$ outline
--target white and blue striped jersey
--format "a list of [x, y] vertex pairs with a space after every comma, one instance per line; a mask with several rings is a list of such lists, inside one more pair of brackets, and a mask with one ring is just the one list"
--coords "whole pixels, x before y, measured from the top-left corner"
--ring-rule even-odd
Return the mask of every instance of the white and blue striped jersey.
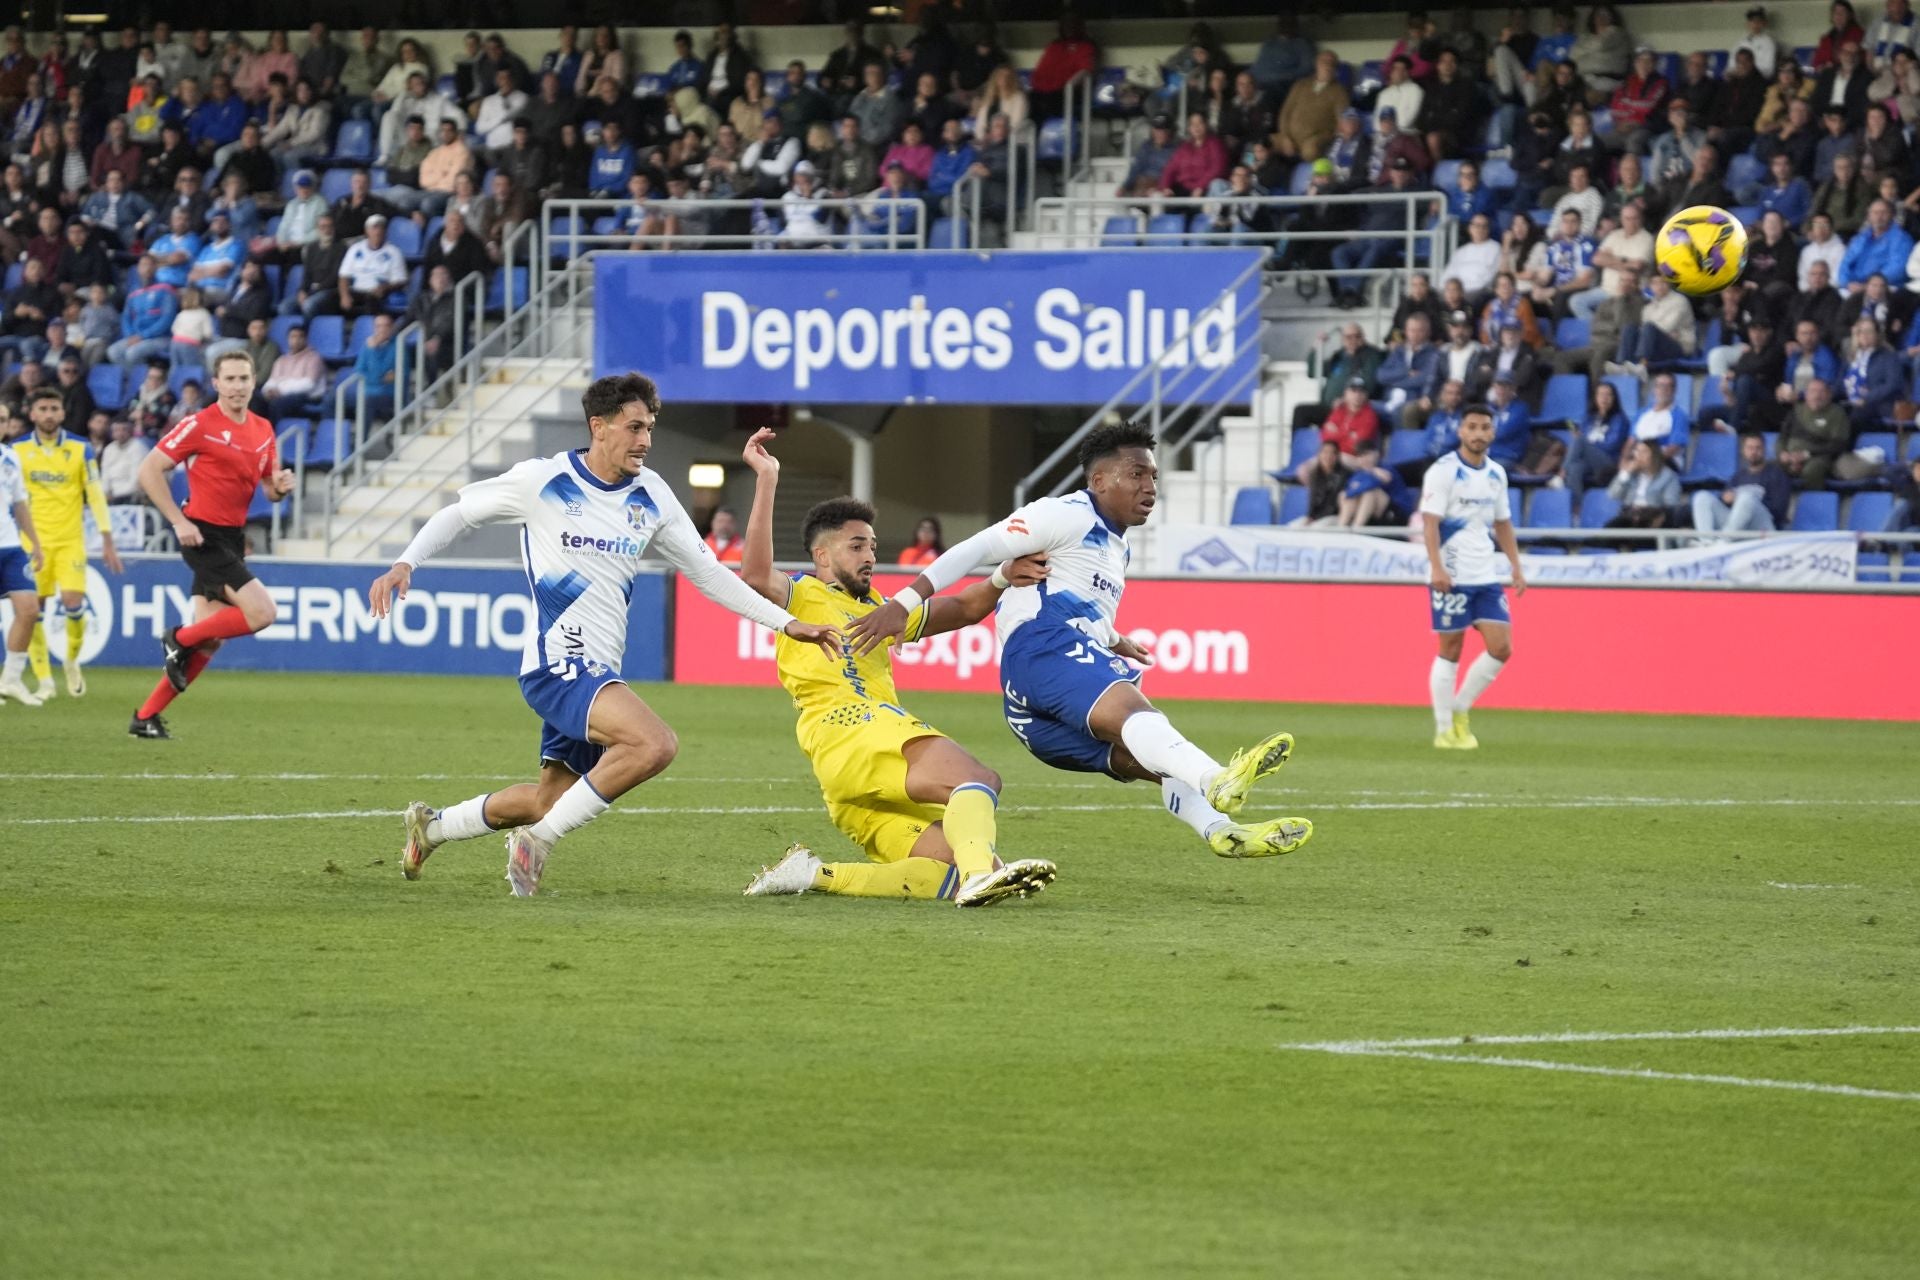
[[537, 615], [537, 626], [522, 655], [521, 674], [574, 661], [620, 670], [627, 639], [630, 601], [641, 558], [650, 546], [708, 596], [734, 612], [779, 631], [792, 615], [765, 600], [717, 561], [661, 476], [643, 467], [638, 476], [612, 485], [592, 474], [577, 450], [522, 462], [501, 475], [464, 486], [456, 503], [431, 520], [400, 559], [414, 567], [453, 541], [462, 528], [497, 523], [521, 524], [521, 553]]
[[1426, 519], [1439, 521], [1442, 564], [1457, 586], [1498, 583], [1500, 558], [1491, 532], [1497, 522], [1510, 520], [1507, 476], [1502, 466], [1490, 458], [1475, 468], [1454, 451], [1440, 457], [1426, 470], [1419, 507]]
[[1006, 559], [1047, 551], [1051, 568], [1048, 578], [1036, 586], [1013, 588], [1003, 594], [996, 610], [996, 632], [1002, 645], [1025, 623], [1036, 619], [1057, 621], [1084, 632], [1104, 645], [1117, 638], [1117, 616], [1130, 555], [1125, 528], [1109, 521], [1095, 506], [1091, 491], [1081, 490], [1062, 497], [1041, 497], [1016, 511], [1000, 525], [1013, 548], [999, 558]]
[[23, 547], [22, 537], [14, 513], [15, 505], [29, 502], [23, 470], [16, 454], [10, 447], [0, 444], [0, 550]]

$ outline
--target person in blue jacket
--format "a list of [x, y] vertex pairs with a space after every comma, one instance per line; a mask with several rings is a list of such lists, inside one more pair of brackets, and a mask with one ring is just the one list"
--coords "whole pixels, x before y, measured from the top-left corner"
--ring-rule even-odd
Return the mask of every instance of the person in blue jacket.
[[1866, 280], [1876, 273], [1884, 275], [1890, 287], [1897, 288], [1906, 283], [1908, 259], [1914, 247], [1914, 239], [1894, 223], [1894, 210], [1885, 199], [1876, 199], [1869, 207], [1867, 224], [1851, 240], [1842, 260], [1836, 284], [1843, 292], [1857, 294], [1864, 292]]
[[137, 282], [123, 306], [121, 320], [121, 338], [108, 347], [107, 358], [123, 368], [132, 368], [152, 358], [166, 356], [170, 349], [171, 327], [179, 308], [177, 290], [157, 279], [157, 265], [152, 253], [141, 255], [136, 266]]
[[1593, 384], [1584, 421], [1575, 425], [1573, 441], [1563, 468], [1563, 479], [1575, 509], [1579, 506], [1585, 489], [1590, 485], [1603, 486], [1610, 482], [1617, 469], [1632, 428], [1620, 404], [1618, 388], [1611, 382], [1602, 380]]
[[1496, 374], [1490, 391], [1489, 406], [1493, 411], [1495, 436], [1487, 455], [1511, 470], [1525, 455], [1532, 436], [1531, 416], [1524, 402], [1518, 398], [1514, 375], [1504, 370]]

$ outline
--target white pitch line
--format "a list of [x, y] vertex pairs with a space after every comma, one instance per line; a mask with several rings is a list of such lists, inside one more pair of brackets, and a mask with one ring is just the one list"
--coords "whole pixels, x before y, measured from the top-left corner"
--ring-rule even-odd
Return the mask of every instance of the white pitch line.
[[1856, 884], [1838, 884], [1794, 883], [1767, 881], [1768, 887], [1784, 890], [1798, 890], [1807, 891], [1830, 890], [1858, 890], [1864, 886]]
[[1641, 1068], [1619, 1068], [1545, 1060], [1444, 1053], [1422, 1050], [1367, 1049], [1347, 1051], [1353, 1055], [1528, 1069], [1634, 1079], [1677, 1081], [1784, 1090], [1865, 1098], [1920, 1102], [1920, 1092], [1903, 1092], [1850, 1085], [1698, 1073], [1670, 1072]]
[[[399, 817], [399, 809], [355, 809], [282, 813], [141, 815], [137, 816], [94, 815], [67, 817], [0, 819], [0, 826], [45, 826], [68, 825], [226, 823], [282, 821], [320, 821]], [[607, 811], [613, 816], [800, 814], [825, 813], [823, 804], [792, 806], [620, 806]], [[1069, 812], [1151, 811], [1144, 805], [1047, 805], [1048, 811]]]
[[1460, 1036], [1311, 1042], [1284, 1044], [1280, 1048], [1340, 1053], [1443, 1047], [1470, 1048], [1483, 1045], [1526, 1045], [1665, 1041], [1767, 1039], [1920, 1034], [1920, 1025], [1879, 1025], [1809, 1028], [1733, 1028], [1643, 1031], [1637, 1032], [1560, 1032], [1508, 1035], [1464, 1035]]

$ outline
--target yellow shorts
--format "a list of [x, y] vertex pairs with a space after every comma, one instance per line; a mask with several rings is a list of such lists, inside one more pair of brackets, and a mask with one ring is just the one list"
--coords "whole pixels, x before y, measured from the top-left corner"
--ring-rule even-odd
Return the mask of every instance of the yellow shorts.
[[888, 863], [907, 858], [924, 830], [943, 818], [944, 806], [921, 804], [910, 799], [906, 790], [907, 763], [902, 752], [907, 743], [920, 738], [946, 736], [928, 724], [887, 707], [875, 707], [869, 718], [852, 723], [818, 725], [804, 743], [833, 823], [875, 862]]
[[84, 543], [71, 541], [61, 542], [50, 541], [43, 547], [44, 555], [42, 568], [36, 577], [36, 594], [43, 598], [66, 592], [84, 593], [87, 586], [87, 561]]

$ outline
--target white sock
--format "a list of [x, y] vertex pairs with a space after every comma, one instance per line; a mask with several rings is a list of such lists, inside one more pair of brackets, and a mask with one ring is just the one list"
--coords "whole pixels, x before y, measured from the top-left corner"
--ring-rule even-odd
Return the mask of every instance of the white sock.
[[469, 800], [443, 810], [428, 823], [427, 836], [431, 845], [437, 846], [448, 841], [463, 840], [479, 837], [495, 830], [487, 821], [484, 814], [485, 801], [490, 797], [490, 793]]
[[1215, 809], [1208, 803], [1203, 793], [1170, 776], [1162, 779], [1163, 804], [1169, 812], [1191, 827], [1205, 840], [1215, 828], [1232, 820]]
[[558, 800], [543, 819], [531, 828], [532, 834], [538, 838], [549, 843], [556, 841], [569, 832], [587, 824], [610, 808], [610, 802], [601, 796], [585, 777], [581, 777]]
[[1126, 748], [1143, 767], [1165, 778], [1175, 778], [1197, 791], [1204, 792], [1208, 784], [1221, 770], [1219, 763], [1179, 734], [1164, 714], [1155, 711], [1138, 713], [1128, 718], [1122, 726], [1122, 740]]
[[4, 665], [4, 678], [10, 681], [21, 679], [29, 656], [25, 651], [15, 653], [10, 651], [6, 653]]
[[1476, 700], [1500, 673], [1505, 663], [1484, 652], [1471, 664], [1452, 705], [1454, 712], [1465, 712], [1470, 710]]
[[1454, 689], [1458, 666], [1457, 662], [1436, 656], [1430, 669], [1429, 684], [1437, 734], [1447, 734], [1452, 727]]

